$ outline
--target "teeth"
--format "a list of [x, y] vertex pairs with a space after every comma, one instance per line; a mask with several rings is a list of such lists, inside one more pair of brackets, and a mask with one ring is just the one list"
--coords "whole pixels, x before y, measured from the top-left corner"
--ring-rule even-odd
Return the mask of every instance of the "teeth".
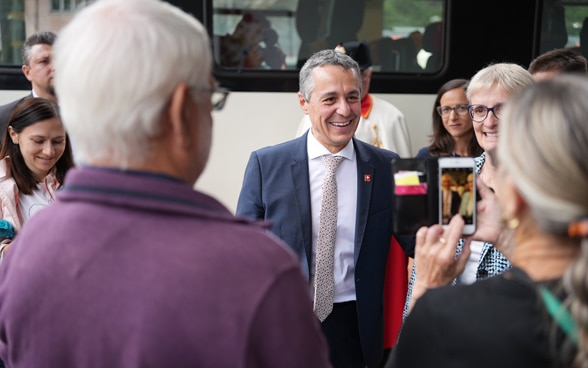
[[498, 137], [498, 133], [485, 133], [487, 136], [492, 137]]
[[331, 122], [330, 124], [338, 127], [344, 127], [350, 124], [350, 121], [346, 122], [338, 123]]

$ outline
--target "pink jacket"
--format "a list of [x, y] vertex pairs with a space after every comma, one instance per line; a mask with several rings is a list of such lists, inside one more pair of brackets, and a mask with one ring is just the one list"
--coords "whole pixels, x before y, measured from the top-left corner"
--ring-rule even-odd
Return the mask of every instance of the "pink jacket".
[[[12, 177], [8, 163], [11, 158], [7, 157], [0, 161], [0, 204], [1, 210], [0, 217], [12, 223], [16, 232], [20, 231], [22, 226], [19, 205], [19, 190], [14, 179]], [[45, 179], [45, 185], [52, 197], [54, 197], [56, 188], [60, 185], [53, 174], [49, 174]]]

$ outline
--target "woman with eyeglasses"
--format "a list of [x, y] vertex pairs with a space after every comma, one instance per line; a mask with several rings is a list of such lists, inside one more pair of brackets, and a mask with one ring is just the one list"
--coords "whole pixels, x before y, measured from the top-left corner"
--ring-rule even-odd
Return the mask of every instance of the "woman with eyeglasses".
[[466, 89], [468, 82], [466, 79], [453, 79], [442, 85], [438, 91], [434, 106], [432, 113], [432, 124], [433, 132], [430, 137], [431, 141], [430, 145], [419, 150], [416, 157], [431, 157], [452, 156], [475, 157], [479, 156], [483, 151], [478, 143], [474, 134], [473, 127], [467, 108], [468, 102], [466, 94]]
[[[476, 160], [476, 173], [487, 187], [494, 188], [496, 179], [496, 167], [494, 162], [485, 152], [495, 149], [497, 145], [502, 106], [512, 94], [535, 82], [530, 73], [519, 65], [511, 63], [498, 63], [489, 66], [477, 72], [468, 84], [466, 94], [470, 103], [467, 108], [469, 115], [473, 122], [476, 139], [484, 151]], [[464, 262], [466, 268], [456, 276], [447, 277], [441, 274], [435, 274], [435, 269], [428, 266], [436, 261], [432, 258], [424, 259], [419, 259], [419, 254], [415, 254], [414, 264], [409, 283], [404, 313], [405, 319], [418, 298], [430, 287], [448, 284], [468, 284], [500, 274], [509, 269], [511, 265], [507, 258], [490, 242], [472, 241], [462, 255], [467, 258]], [[459, 239], [458, 252], [462, 252], [463, 240]]]
[[[408, 317], [386, 368], [433, 367], [518, 367], [588, 367], [588, 200], [588, 126], [585, 119], [588, 114], [588, 78], [576, 75], [561, 75], [531, 85], [512, 97], [503, 95], [505, 84], [497, 84], [492, 97], [472, 95], [472, 103], [492, 107], [509, 99], [497, 114], [502, 119], [498, 144], [488, 141], [493, 147], [488, 158], [496, 169], [492, 178], [495, 194], [479, 180], [482, 201], [479, 205], [478, 229], [472, 237], [491, 241], [507, 252], [513, 265], [511, 269], [493, 278], [465, 286], [431, 288], [421, 297]], [[424, 254], [443, 254], [437, 259], [449, 276], [463, 270], [463, 259], [455, 257], [457, 239], [461, 236], [464, 221], [456, 215], [445, 232], [440, 226], [424, 227], [417, 232], [416, 256]], [[494, 122], [480, 132], [495, 132]], [[492, 109], [478, 110], [481, 117]], [[562, 177], [567, 181], [562, 191]]]

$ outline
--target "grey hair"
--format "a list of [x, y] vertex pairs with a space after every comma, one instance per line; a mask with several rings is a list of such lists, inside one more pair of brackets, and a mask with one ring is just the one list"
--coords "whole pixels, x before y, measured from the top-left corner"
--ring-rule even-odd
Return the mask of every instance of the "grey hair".
[[497, 86], [508, 93], [509, 95], [534, 82], [533, 78], [529, 72], [519, 65], [512, 63], [496, 63], [483, 68], [474, 75], [467, 86], [466, 93], [468, 101], [471, 101], [471, 96], [481, 91], [484, 91]]
[[299, 90], [305, 100], [309, 102], [312, 93], [315, 87], [312, 75], [313, 70], [318, 67], [329, 65], [341, 66], [344, 70], [353, 70], [358, 80], [360, 91], [361, 94], [361, 73], [357, 62], [347, 55], [336, 51], [332, 49], [326, 49], [316, 53], [309, 58], [300, 70], [299, 77]]
[[[61, 30], [53, 50], [55, 65], [55, 85], [64, 124], [72, 140], [77, 164], [91, 163], [107, 159], [120, 163], [121, 168], [151, 160], [153, 140], [162, 132], [161, 118], [173, 92], [178, 85], [183, 84], [195, 88], [207, 87], [211, 80], [212, 57], [207, 31], [199, 21], [169, 3], [158, 0], [102, 0], [93, 3], [79, 13]], [[129, 54], [136, 62], [129, 64]]]
[[[515, 94], [505, 105], [503, 117], [508, 123], [502, 125], [497, 151], [499, 164], [509, 174], [528, 204], [533, 217], [542, 231], [564, 238], [568, 237], [568, 228], [571, 222], [588, 219], [588, 148], [588, 125], [585, 120], [588, 115], [588, 78], [576, 75], [561, 75], [532, 85], [519, 94]], [[580, 255], [568, 269], [564, 276], [564, 285], [569, 295], [566, 301], [570, 306], [579, 331], [578, 351], [575, 363], [575, 367], [588, 367], [588, 239], [576, 240], [581, 250]]]
[[48, 31], [42, 31], [34, 34], [28, 37], [24, 43], [21, 50], [21, 54], [23, 65], [29, 66], [30, 62], [31, 54], [30, 56], [31, 48], [35, 45], [42, 44], [46, 45], [53, 46], [57, 37], [55, 33]]

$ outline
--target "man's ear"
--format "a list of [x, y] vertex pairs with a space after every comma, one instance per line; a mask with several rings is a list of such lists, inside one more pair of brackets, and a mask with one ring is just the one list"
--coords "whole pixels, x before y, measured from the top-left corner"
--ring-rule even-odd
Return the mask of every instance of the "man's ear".
[[27, 80], [31, 81], [30, 74], [30, 66], [26, 65], [22, 65], [21, 69], [23, 73], [27, 79]]
[[175, 87], [171, 97], [167, 113], [168, 115], [170, 127], [174, 139], [183, 146], [187, 143], [186, 141], [189, 136], [186, 131], [188, 123], [188, 108], [187, 103], [189, 102], [190, 94], [188, 86], [184, 83], [180, 83]]
[[308, 114], [307, 104], [308, 104], [306, 100], [304, 98], [301, 92], [298, 92], [298, 98], [301, 109], [303, 110], [305, 114]]

